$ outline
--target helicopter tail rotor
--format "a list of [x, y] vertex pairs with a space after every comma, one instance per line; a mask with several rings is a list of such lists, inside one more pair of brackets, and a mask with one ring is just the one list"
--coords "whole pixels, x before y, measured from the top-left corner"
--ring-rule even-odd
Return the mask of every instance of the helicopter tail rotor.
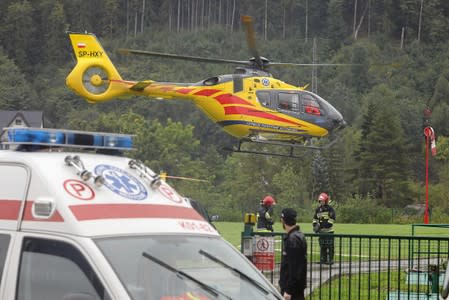
[[113, 98], [118, 97], [128, 92], [128, 88], [122, 82], [122, 78], [109, 58], [94, 34], [84, 33], [69, 33], [69, 35], [77, 62], [76, 66], [66, 78], [66, 85], [89, 102], [99, 102], [106, 101]]

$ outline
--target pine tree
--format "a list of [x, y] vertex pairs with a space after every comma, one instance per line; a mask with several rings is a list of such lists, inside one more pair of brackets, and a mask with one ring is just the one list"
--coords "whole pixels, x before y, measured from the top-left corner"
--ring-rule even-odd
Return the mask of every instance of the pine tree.
[[[395, 206], [402, 205], [408, 201], [408, 194], [406, 182], [408, 175], [407, 147], [405, 141], [402, 129], [394, 107], [390, 103], [394, 102], [394, 96], [393, 92], [383, 85], [376, 87], [369, 97], [371, 110], [369, 115], [367, 115], [363, 125], [362, 139], [359, 145], [359, 149], [364, 150], [359, 153], [360, 182], [361, 194], [365, 194], [371, 193], [384, 204], [388, 206]], [[374, 100], [377, 104], [373, 105]]]

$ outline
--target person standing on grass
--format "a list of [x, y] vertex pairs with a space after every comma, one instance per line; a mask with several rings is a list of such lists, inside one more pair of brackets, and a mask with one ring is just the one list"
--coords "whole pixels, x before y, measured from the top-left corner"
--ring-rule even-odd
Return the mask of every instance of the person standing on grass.
[[321, 193], [318, 198], [320, 205], [316, 210], [313, 219], [313, 231], [320, 234], [319, 240], [320, 250], [320, 263], [332, 265], [334, 256], [334, 235], [333, 237], [334, 229], [334, 224], [336, 220], [336, 214], [334, 209], [329, 204], [329, 197], [327, 193]]
[[272, 196], [268, 195], [267, 196], [266, 195], [262, 201], [261, 200], [260, 206], [257, 212], [257, 231], [269, 231], [273, 232], [273, 226], [274, 222], [273, 217], [273, 207], [276, 203], [276, 201]]
[[284, 230], [287, 233], [283, 239], [283, 243], [281, 260], [279, 286], [280, 286], [281, 294], [285, 300], [304, 300], [304, 291], [306, 287], [307, 267], [307, 245], [304, 234], [301, 232], [296, 220], [297, 214], [295, 210], [291, 208], [286, 208], [282, 210], [281, 217], [281, 222]]

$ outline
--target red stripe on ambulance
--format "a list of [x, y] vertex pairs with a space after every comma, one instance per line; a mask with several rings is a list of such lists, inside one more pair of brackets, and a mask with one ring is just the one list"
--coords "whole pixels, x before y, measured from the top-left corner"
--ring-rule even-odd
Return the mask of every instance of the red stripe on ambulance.
[[168, 205], [144, 204], [84, 204], [82, 205], [71, 205], [70, 209], [78, 221], [83, 221], [101, 219], [141, 218], [160, 218], [200, 220], [205, 221], [194, 209], [187, 207]]
[[[0, 220], [18, 220], [21, 208], [22, 200], [0, 200]], [[32, 212], [32, 208], [34, 201], [28, 200], [26, 202], [24, 215], [23, 216], [23, 221], [32, 221], [55, 222], [64, 222], [64, 220], [60, 214], [56, 209], [53, 214], [50, 218], [37, 219], [33, 217]]]

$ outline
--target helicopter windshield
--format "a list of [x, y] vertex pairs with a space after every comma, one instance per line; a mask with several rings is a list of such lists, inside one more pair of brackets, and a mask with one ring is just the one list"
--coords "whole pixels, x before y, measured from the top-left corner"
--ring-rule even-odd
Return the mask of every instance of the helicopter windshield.
[[318, 102], [321, 108], [325, 110], [328, 118], [343, 125], [345, 124], [342, 114], [328, 102], [319, 96], [315, 94], [309, 93], [313, 95]]
[[326, 129], [331, 130], [338, 128], [343, 128], [346, 124], [341, 113], [325, 100], [319, 96], [309, 91], [287, 90], [273, 90], [267, 91], [256, 91], [257, 99], [260, 104], [266, 107], [280, 111], [283, 113], [297, 117], [310, 122], [318, 124]]
[[111, 264], [130, 295], [132, 299], [142, 300], [179, 299], [190, 299], [188, 295], [195, 296], [191, 299], [281, 299], [276, 291], [256, 269], [237, 251], [229, 244], [219, 237], [187, 236], [160, 236], [146, 235], [144, 236], [116, 237], [100, 238], [95, 241]]

